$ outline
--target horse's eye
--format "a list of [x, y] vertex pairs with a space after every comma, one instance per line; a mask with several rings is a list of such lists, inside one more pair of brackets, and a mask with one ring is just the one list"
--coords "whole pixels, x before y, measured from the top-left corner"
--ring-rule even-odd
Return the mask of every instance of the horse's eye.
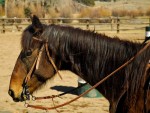
[[26, 55], [27, 56], [28, 56], [32, 55], [32, 51], [31, 50], [27, 50]]

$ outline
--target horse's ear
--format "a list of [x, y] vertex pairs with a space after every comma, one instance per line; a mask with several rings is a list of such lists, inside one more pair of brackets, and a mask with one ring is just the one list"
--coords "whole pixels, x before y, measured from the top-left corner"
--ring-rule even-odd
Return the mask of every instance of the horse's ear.
[[43, 28], [42, 24], [37, 16], [33, 15], [30, 15], [31, 21], [32, 21], [32, 25], [35, 31], [41, 31]]

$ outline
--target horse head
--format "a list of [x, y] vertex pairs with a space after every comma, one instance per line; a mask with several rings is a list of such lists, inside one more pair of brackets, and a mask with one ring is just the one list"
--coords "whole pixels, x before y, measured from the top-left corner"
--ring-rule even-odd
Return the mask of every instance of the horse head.
[[17, 60], [13, 71], [11, 76], [8, 94], [12, 97], [14, 101], [19, 102], [17, 101], [22, 101], [26, 100], [29, 96], [28, 93], [31, 94], [39, 87], [46, 82], [46, 80], [52, 77], [56, 72], [50, 62], [48, 62], [45, 48], [44, 44], [46, 43], [46, 39], [44, 40], [42, 40], [41, 36], [43, 32], [46, 27], [46, 25], [42, 24], [38, 18], [39, 17], [33, 16], [32, 15], [31, 21], [32, 19], [32, 24], [27, 27], [24, 31], [22, 35], [21, 46], [22, 44], [22, 49], [19, 56]]

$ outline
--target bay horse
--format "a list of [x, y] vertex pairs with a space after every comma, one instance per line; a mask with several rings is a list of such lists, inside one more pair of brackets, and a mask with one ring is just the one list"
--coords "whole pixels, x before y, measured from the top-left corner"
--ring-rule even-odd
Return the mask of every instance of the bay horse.
[[[11, 76], [9, 90], [8, 92], [15, 102], [27, 100], [23, 94], [24, 86], [25, 79], [37, 57], [42, 50], [39, 63], [38, 68], [34, 68], [30, 79], [27, 83], [28, 88], [30, 95], [41, 86], [49, 79], [50, 79], [56, 74], [56, 70], [54, 68], [52, 64], [48, 59], [45, 48], [43, 44], [47, 43], [49, 53], [53, 59], [54, 62], [59, 70], [70, 70], [75, 73], [89, 83], [89, 84], [94, 85], [102, 79], [107, 75], [127, 61], [137, 53], [145, 44], [137, 42], [133, 42], [125, 40], [122, 40], [116, 37], [112, 38], [103, 34], [94, 33], [94, 32], [71, 27], [67, 26], [53, 25], [46, 25], [41, 23], [38, 17], [34, 15], [31, 20], [32, 20], [32, 24], [27, 27], [22, 33], [21, 44], [22, 49], [18, 58]], [[140, 54], [128, 65], [119, 71], [110, 78], [97, 87], [97, 90], [101, 92], [108, 100], [110, 104], [109, 113], [150, 113], [150, 92], [149, 88], [150, 82], [150, 69], [146, 67], [148, 67], [150, 59], [150, 47], [147, 48]], [[42, 46], [44, 48], [41, 50]]]

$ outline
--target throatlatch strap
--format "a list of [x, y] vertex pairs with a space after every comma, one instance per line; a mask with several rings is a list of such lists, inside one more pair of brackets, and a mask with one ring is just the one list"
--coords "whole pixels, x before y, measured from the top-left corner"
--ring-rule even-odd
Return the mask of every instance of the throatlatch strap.
[[40, 61], [41, 59], [42, 54], [44, 47], [44, 45], [42, 45], [42, 48], [40, 50], [37, 61], [36, 66], [37, 71], [38, 70]]
[[53, 66], [55, 70], [58, 74], [61, 79], [62, 79], [61, 75], [58, 70], [52, 58], [49, 53], [48, 49], [48, 45], [49, 44], [45, 43], [46, 52], [49, 59], [49, 60]]

